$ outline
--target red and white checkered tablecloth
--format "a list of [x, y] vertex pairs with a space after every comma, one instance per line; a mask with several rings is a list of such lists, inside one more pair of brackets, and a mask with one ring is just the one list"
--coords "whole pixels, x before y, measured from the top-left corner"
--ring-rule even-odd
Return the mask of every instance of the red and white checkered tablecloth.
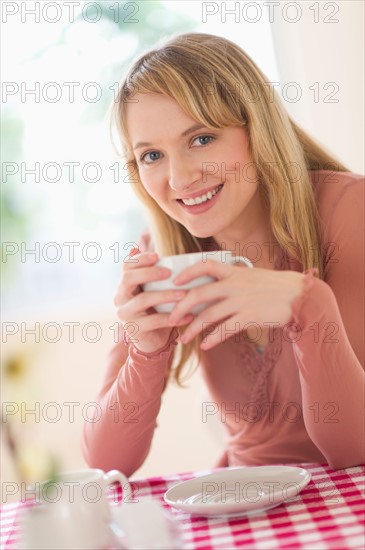
[[[278, 548], [297, 549], [325, 550], [365, 549], [365, 502], [364, 494], [365, 482], [365, 465], [341, 470], [332, 470], [328, 465], [310, 464], [290, 464], [305, 468], [311, 473], [312, 479], [299, 495], [290, 501], [255, 516], [227, 518], [209, 518], [190, 515], [168, 507], [162, 499], [166, 490], [182, 481], [213, 472], [213, 470], [136, 480], [132, 481], [133, 495], [137, 500], [158, 499], [176, 519], [180, 527], [184, 550], [197, 549], [201, 550], [246, 548], [250, 549], [274, 549]], [[0, 525], [1, 549], [18, 549], [21, 536], [19, 517], [21, 510], [32, 504], [19, 502], [3, 505]]]

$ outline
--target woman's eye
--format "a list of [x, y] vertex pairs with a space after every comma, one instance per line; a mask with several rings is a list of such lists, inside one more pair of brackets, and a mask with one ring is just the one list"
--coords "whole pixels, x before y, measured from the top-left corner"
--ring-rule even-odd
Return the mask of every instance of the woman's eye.
[[199, 140], [199, 144], [202, 145], [207, 145], [212, 142], [215, 138], [213, 136], [205, 135], [201, 135], [203, 136], [199, 136], [193, 140], [193, 143]]
[[[145, 153], [140, 157], [140, 161], [145, 164], [151, 164], [160, 159], [161, 157], [161, 153], [157, 151], [152, 151]], [[207, 145], [216, 139], [214, 136], [206, 135], [202, 135], [197, 137], [192, 141], [193, 144], [198, 141], [198, 145], [204, 146]]]
[[150, 151], [152, 152], [148, 152], [142, 155], [140, 160], [145, 163], [148, 164], [150, 164], [154, 162], [160, 158], [160, 153], [156, 151]]

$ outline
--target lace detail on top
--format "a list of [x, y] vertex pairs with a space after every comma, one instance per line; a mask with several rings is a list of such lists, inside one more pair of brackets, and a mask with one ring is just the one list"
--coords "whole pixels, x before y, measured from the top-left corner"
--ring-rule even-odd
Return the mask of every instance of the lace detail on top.
[[[268, 343], [265, 348], [263, 347], [258, 348], [254, 343], [245, 340], [242, 345], [244, 347], [240, 353], [240, 357], [242, 361], [244, 374], [252, 384], [249, 401], [261, 405], [269, 400], [267, 385], [267, 377], [277, 362], [281, 354], [282, 348], [282, 327], [274, 327], [270, 329], [270, 338]], [[283, 270], [289, 268], [288, 258], [283, 249], [280, 249], [274, 265], [274, 270]]]
[[245, 373], [253, 384], [250, 393], [249, 402], [255, 402], [259, 405], [268, 400], [267, 379], [270, 372], [278, 360], [280, 356], [282, 348], [282, 330], [278, 327], [274, 327], [271, 333], [271, 339], [262, 353], [258, 352], [253, 343], [245, 342], [245, 348], [240, 356], [243, 360]]

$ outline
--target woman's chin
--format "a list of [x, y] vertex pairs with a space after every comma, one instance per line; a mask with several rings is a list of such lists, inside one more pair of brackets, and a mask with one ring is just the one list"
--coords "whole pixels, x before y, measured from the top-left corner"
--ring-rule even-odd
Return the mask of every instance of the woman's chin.
[[212, 237], [211, 232], [212, 231], [202, 231], [204, 230], [199, 231], [194, 229], [195, 230], [190, 230], [187, 226], [186, 228], [193, 237], [203, 239], [207, 239]]
[[207, 228], [201, 227], [193, 227], [189, 224], [184, 223], [180, 220], [174, 217], [172, 218], [176, 221], [189, 232], [192, 236], [196, 238], [205, 239], [212, 238], [212, 229], [211, 227]]

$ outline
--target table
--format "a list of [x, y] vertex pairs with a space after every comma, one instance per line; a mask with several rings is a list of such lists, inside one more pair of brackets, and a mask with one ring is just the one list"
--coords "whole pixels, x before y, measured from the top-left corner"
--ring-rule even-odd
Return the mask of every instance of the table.
[[[135, 498], [141, 499], [158, 499], [176, 519], [180, 527], [184, 550], [197, 549], [201, 550], [245, 548], [252, 550], [259, 549], [293, 548], [317, 550], [326, 549], [363, 549], [365, 545], [365, 500], [364, 496], [365, 480], [365, 465], [341, 470], [333, 470], [327, 465], [306, 463], [289, 465], [306, 468], [311, 474], [313, 479], [296, 498], [256, 516], [228, 518], [207, 518], [189, 515], [169, 507], [163, 502], [163, 495], [167, 489], [180, 482], [201, 475], [212, 474], [212, 470], [135, 480], [131, 481]], [[3, 505], [0, 529], [2, 550], [17, 549], [20, 538], [19, 515], [23, 507], [31, 505], [28, 501]]]

